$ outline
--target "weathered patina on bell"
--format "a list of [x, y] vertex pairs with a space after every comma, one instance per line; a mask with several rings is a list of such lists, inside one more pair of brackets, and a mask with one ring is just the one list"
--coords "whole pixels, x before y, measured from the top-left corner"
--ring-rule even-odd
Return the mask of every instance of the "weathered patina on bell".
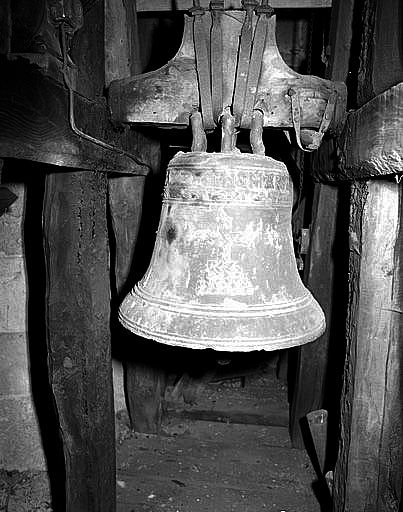
[[201, 152], [178, 153], [168, 166], [161, 217], [152, 259], [146, 274], [122, 303], [119, 313], [121, 323], [132, 332], [165, 344], [182, 346], [195, 349], [210, 348], [222, 351], [276, 350], [311, 342], [324, 332], [325, 320], [321, 308], [302, 283], [297, 270], [291, 233], [292, 185], [285, 164], [263, 155], [240, 153], [209, 153]]

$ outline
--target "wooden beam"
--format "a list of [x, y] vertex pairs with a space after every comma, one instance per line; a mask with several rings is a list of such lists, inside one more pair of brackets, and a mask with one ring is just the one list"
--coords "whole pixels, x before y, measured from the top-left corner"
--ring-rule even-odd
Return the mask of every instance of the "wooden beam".
[[314, 196], [312, 206], [312, 215], [310, 248], [305, 264], [304, 281], [324, 311], [326, 320], [326, 331], [319, 339], [295, 350], [297, 355], [296, 362], [295, 390], [293, 394], [290, 411], [290, 433], [293, 446], [300, 448], [304, 447], [303, 434], [301, 428], [301, 421], [309, 412], [314, 411], [323, 407], [325, 396], [325, 389], [328, 366], [333, 300], [333, 283], [334, 271], [333, 248], [335, 242], [338, 204], [338, 192], [335, 186], [316, 184], [314, 190]]
[[[137, 10], [139, 13], [146, 12], [171, 11], [185, 11], [191, 8], [193, 4], [192, 0], [175, 0], [174, 2], [171, 0], [137, 0]], [[299, 9], [304, 8], [308, 9], [329, 8], [332, 6], [332, 0], [273, 0], [269, 2], [272, 7], [280, 9]], [[241, 5], [241, 0], [225, 0], [225, 7], [228, 9], [240, 9]], [[208, 8], [211, 0], [201, 0], [200, 5], [204, 8]]]
[[109, 257], [106, 212], [107, 183], [105, 174], [79, 171], [47, 174], [44, 204], [44, 239], [47, 280], [46, 301], [46, 323], [49, 365], [49, 377], [58, 414], [66, 467], [66, 512], [113, 512], [115, 508], [115, 443], [111, 354], [109, 324], [110, 312]]
[[[294, 390], [290, 410], [290, 432], [293, 446], [303, 449], [304, 445], [300, 421], [310, 412], [324, 407], [325, 401], [331, 405], [333, 400], [333, 410], [337, 407], [339, 389], [336, 384], [328, 386], [330, 353], [339, 353], [341, 347], [334, 348], [335, 338], [331, 338], [334, 330], [332, 323], [333, 314], [341, 308], [340, 303], [334, 301], [334, 274], [344, 263], [335, 257], [334, 245], [337, 235], [337, 226], [340, 190], [337, 186], [319, 183], [315, 185], [312, 207], [311, 239], [305, 264], [304, 281], [324, 310], [326, 321], [326, 331], [317, 341], [294, 350], [295, 359]], [[335, 80], [345, 80], [348, 72], [352, 34], [353, 1], [336, 0], [332, 11], [330, 44], [332, 49], [327, 76]], [[329, 146], [333, 143], [326, 140], [312, 158], [310, 172], [315, 174], [325, 168], [330, 168]], [[330, 425], [334, 421], [332, 409], [329, 419]], [[327, 400], [330, 393], [332, 400]], [[337, 363], [333, 359], [333, 367]]]
[[[123, 79], [114, 80], [109, 86], [109, 103], [113, 120], [122, 123], [128, 123], [166, 127], [185, 127], [189, 125], [189, 118], [195, 108], [200, 107], [200, 98], [197, 74], [196, 58], [194, 49], [193, 24], [191, 17], [186, 15], [181, 46], [174, 58], [157, 70]], [[286, 64], [279, 54], [275, 35], [276, 29], [276, 17], [272, 16], [267, 22], [262, 61], [262, 69], [254, 91], [249, 99], [253, 107], [253, 94], [261, 99], [261, 108], [263, 112], [263, 127], [293, 128], [292, 109], [288, 93], [291, 88], [299, 93], [301, 128], [319, 129], [330, 94], [334, 92], [336, 95], [330, 128], [331, 132], [340, 130], [345, 116], [346, 88], [344, 83], [332, 81], [310, 75], [300, 75]], [[244, 14], [237, 12], [230, 16], [223, 16], [221, 22], [222, 37], [225, 42], [221, 50], [224, 65], [222, 105], [232, 105], [237, 65], [239, 40]], [[211, 42], [211, 12], [203, 16], [203, 32], [209, 47]], [[277, 106], [273, 110], [269, 104]], [[248, 121], [243, 128], [248, 128]]]
[[[347, 317], [346, 354], [341, 401], [340, 439], [339, 454], [334, 475], [334, 512], [357, 511], [396, 512], [401, 509], [401, 490], [403, 470], [402, 435], [402, 366], [401, 323], [402, 301], [401, 285], [402, 279], [402, 195], [401, 186], [390, 179], [380, 179], [379, 172], [389, 174], [387, 159], [384, 159], [385, 168], [380, 170], [382, 158], [377, 161], [379, 179], [368, 181], [354, 181], [351, 186], [349, 243], [349, 299]], [[355, 36], [349, 78], [350, 107], [364, 108], [353, 123], [368, 116], [365, 128], [370, 130], [373, 143], [381, 142], [379, 109], [388, 94], [382, 100], [375, 97], [402, 80], [403, 67], [401, 62], [400, 39], [386, 33], [396, 31], [401, 34], [402, 25], [399, 0], [367, 0], [356, 12]], [[357, 133], [348, 157], [360, 158], [364, 147], [368, 158], [370, 150], [368, 141]], [[386, 138], [377, 150], [384, 151], [388, 143]], [[368, 125], [371, 117], [375, 127]], [[394, 134], [389, 134], [393, 142]]]
[[121, 144], [121, 135], [110, 122], [107, 107], [102, 101], [91, 101], [78, 94], [74, 94], [74, 114], [77, 127], [93, 137], [98, 138], [118, 147], [117, 151], [111, 151], [82, 138], [73, 132], [69, 122], [68, 91], [63, 85], [43, 75], [38, 67], [33, 65], [26, 59], [9, 60], [0, 55], [0, 67], [3, 78], [0, 82], [0, 157], [7, 157], [32, 160], [58, 166], [109, 172], [132, 174], [146, 174], [148, 170], [119, 151], [124, 149]]
[[403, 173], [403, 83], [400, 83], [371, 100], [356, 111], [349, 114], [343, 131], [338, 141], [339, 151], [339, 172], [344, 178], [353, 179], [362, 179], [393, 174]]
[[[145, 176], [117, 176], [109, 180], [109, 202], [112, 225], [115, 241], [115, 259], [114, 264], [116, 289], [113, 295], [114, 313], [112, 335], [122, 349], [127, 405], [132, 429], [138, 432], [153, 433], [159, 432], [162, 419], [163, 399], [166, 383], [166, 372], [158, 359], [159, 350], [153, 342], [145, 343], [117, 324], [116, 315], [120, 302], [133, 284], [133, 267], [140, 266], [135, 257], [135, 252], [143, 207], [143, 197], [145, 182]], [[138, 43], [136, 2], [124, 0], [111, 0], [106, 7], [105, 27], [106, 31], [105, 40], [106, 53], [105, 70], [106, 83], [141, 72], [141, 66]], [[155, 173], [159, 172], [161, 151], [160, 142], [130, 130], [126, 132], [127, 146], [140, 153], [145, 160], [149, 162]], [[143, 238], [142, 244], [147, 243]]]
[[401, 317], [403, 309], [402, 278], [403, 214], [402, 187], [392, 181], [377, 180], [353, 185], [350, 230], [350, 275], [353, 280], [350, 289], [347, 341], [348, 342], [344, 389], [342, 400], [341, 437], [340, 453], [335, 475], [335, 512], [351, 510], [358, 512], [373, 510], [379, 512], [398, 512], [401, 498], [401, 485], [403, 473], [403, 451], [401, 441], [403, 435], [402, 398], [403, 347], [401, 341]]
[[352, 59], [358, 59], [357, 68], [352, 70], [352, 78], [350, 88], [350, 95], [352, 100], [350, 108], [360, 107], [371, 99], [393, 86], [403, 81], [403, 58], [401, 45], [402, 33], [401, 0], [366, 0], [356, 14], [357, 18], [356, 33], [357, 46], [353, 51]]

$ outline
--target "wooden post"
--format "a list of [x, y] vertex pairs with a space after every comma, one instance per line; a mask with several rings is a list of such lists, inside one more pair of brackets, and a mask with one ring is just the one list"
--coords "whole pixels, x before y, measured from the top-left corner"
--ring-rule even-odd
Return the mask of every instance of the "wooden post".
[[[142, 343], [141, 339], [126, 331], [113, 322], [113, 339], [117, 346], [117, 351], [124, 361], [124, 370], [127, 405], [132, 428], [138, 432], [154, 433], [159, 431], [162, 418], [162, 403], [166, 382], [166, 373], [158, 361], [158, 352], [152, 342]], [[133, 263], [139, 266], [139, 261], [134, 260], [135, 251], [142, 213], [145, 176], [115, 176], [109, 180], [109, 203], [115, 242], [115, 275], [116, 293], [113, 301], [115, 314], [123, 297], [134, 283], [131, 279]], [[105, 69], [106, 83], [141, 72], [142, 67], [140, 59], [136, 3], [125, 0], [113, 0], [107, 5], [105, 22], [106, 32], [106, 56]], [[131, 131], [126, 133], [126, 147], [140, 154], [143, 159], [148, 162], [155, 172], [159, 172], [160, 162], [160, 142]], [[149, 229], [153, 229], [153, 222], [148, 222]], [[122, 32], [126, 35], [122, 39]]]
[[[340, 190], [338, 186], [321, 183], [315, 184], [312, 209], [311, 239], [306, 264], [304, 282], [324, 309], [327, 324], [325, 333], [317, 340], [295, 350], [296, 366], [294, 389], [290, 410], [290, 435], [294, 447], [303, 448], [304, 444], [301, 429], [301, 420], [310, 412], [324, 407], [326, 391], [330, 351], [339, 352], [343, 347], [339, 345], [334, 348], [330, 346], [333, 305], [335, 262], [335, 245]], [[331, 35], [331, 53], [329, 66], [327, 70], [327, 78], [334, 80], [346, 80], [350, 55], [350, 48], [352, 36], [353, 1], [334, 0], [332, 6]], [[333, 141], [325, 141], [314, 157], [314, 167], [331, 166], [330, 155], [333, 148]]]
[[59, 418], [66, 468], [66, 512], [113, 512], [115, 508], [115, 447], [113, 397], [109, 323], [110, 314], [109, 257], [106, 218], [107, 175], [87, 171], [67, 172], [47, 174], [44, 204], [44, 239], [47, 279], [46, 302], [46, 320], [49, 366], [49, 377]]
[[[349, 239], [349, 297], [346, 338], [347, 344], [341, 407], [340, 445], [334, 480], [334, 512], [396, 512], [401, 509], [401, 489], [403, 472], [402, 429], [402, 376], [403, 353], [401, 341], [402, 283], [402, 188], [393, 178], [394, 173], [402, 173], [401, 156], [401, 140], [381, 128], [383, 124], [389, 128], [401, 118], [400, 88], [391, 87], [403, 79], [399, 34], [402, 28], [399, 0], [367, 0], [356, 12], [356, 30], [351, 53], [349, 86], [350, 106], [361, 108], [349, 118], [341, 143], [342, 171], [347, 175], [362, 179], [353, 183], [351, 189]], [[392, 174], [373, 181], [363, 181], [377, 174]], [[390, 167], [387, 161], [393, 161], [395, 165]]]
[[311, 227], [311, 236], [309, 253], [306, 261], [305, 282], [325, 312], [326, 324], [326, 331], [319, 339], [305, 346], [296, 349], [297, 356], [296, 367], [296, 379], [290, 413], [290, 430], [293, 447], [304, 448], [304, 442], [301, 427], [301, 420], [310, 412], [322, 408], [324, 404], [326, 381], [328, 366], [333, 301], [334, 253], [333, 249], [336, 236], [336, 229], [338, 209], [338, 190], [336, 186], [321, 184], [315, 184], [312, 208], [313, 216]]
[[[128, 410], [132, 428], [137, 432], [154, 433], [159, 431], [162, 419], [162, 404], [166, 381], [166, 373], [159, 360], [159, 347], [149, 340], [144, 342], [136, 336], [120, 327], [115, 325], [114, 333], [119, 344], [119, 351], [124, 359], [125, 383]], [[129, 290], [130, 285], [135, 284], [129, 279], [133, 263], [141, 264], [134, 257], [142, 210], [144, 183], [144, 177], [138, 176], [118, 177], [109, 179], [109, 202], [116, 247], [115, 252], [115, 268], [116, 292], [115, 308], [117, 313], [118, 303]], [[148, 160], [155, 169], [159, 167], [160, 146], [159, 142], [146, 139], [142, 136], [142, 140], [148, 144], [143, 150], [149, 149]], [[142, 243], [150, 244], [150, 236], [155, 230], [155, 223], [148, 220], [147, 227], [151, 232], [148, 237], [143, 235]], [[150, 253], [150, 246], [145, 252]]]
[[342, 402], [341, 445], [335, 475], [334, 498], [334, 511], [375, 512], [397, 512], [399, 508], [403, 467], [403, 418], [402, 399], [403, 347], [401, 341], [401, 316], [403, 309], [402, 280], [402, 250], [403, 246], [402, 187], [395, 182], [383, 180], [357, 184], [353, 187], [350, 228], [350, 291], [347, 339], [348, 343]]

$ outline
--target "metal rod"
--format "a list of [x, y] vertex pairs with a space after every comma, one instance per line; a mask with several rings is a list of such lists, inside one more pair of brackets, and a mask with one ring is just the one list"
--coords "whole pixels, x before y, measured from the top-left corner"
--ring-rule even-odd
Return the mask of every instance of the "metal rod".
[[263, 135], [263, 119], [264, 117], [262, 111], [258, 110], [254, 110], [252, 116], [251, 123], [250, 138], [250, 142], [253, 154], [265, 155], [265, 148], [262, 137]]
[[194, 152], [200, 151], [205, 152], [207, 151], [207, 138], [203, 128], [203, 123], [201, 113], [197, 111], [192, 113], [190, 117], [190, 121], [192, 130], [192, 135], [193, 137], [192, 142], [191, 151]]
[[238, 151], [236, 147], [237, 130], [235, 128], [235, 117], [231, 114], [230, 107], [226, 106], [224, 109], [221, 119], [222, 136], [221, 143], [221, 152], [233, 152]]

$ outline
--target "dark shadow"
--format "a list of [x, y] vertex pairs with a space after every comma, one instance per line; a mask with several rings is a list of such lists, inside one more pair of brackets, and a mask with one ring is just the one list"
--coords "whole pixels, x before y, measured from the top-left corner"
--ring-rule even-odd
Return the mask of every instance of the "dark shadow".
[[340, 411], [344, 369], [346, 353], [346, 322], [348, 303], [348, 271], [349, 249], [348, 231], [349, 213], [350, 189], [349, 184], [340, 184], [339, 189], [339, 203], [337, 212], [336, 233], [333, 249], [334, 273], [333, 288], [332, 313], [330, 331], [328, 361], [331, 362], [326, 369], [326, 375], [324, 401], [323, 407], [328, 411], [328, 430], [327, 435], [328, 443], [326, 457], [328, 469], [334, 469], [337, 460], [340, 423]]
[[[317, 478], [312, 484], [312, 489], [321, 507], [321, 512], [331, 512], [332, 508], [332, 498], [323, 472], [321, 468], [314, 442], [307, 418], [303, 417], [300, 421], [300, 427], [306, 451], [310, 459]], [[325, 462], [325, 468], [326, 466], [326, 460]]]
[[2, 180], [16, 183], [23, 182], [26, 186], [26, 200], [23, 224], [23, 241], [27, 286], [27, 329], [29, 366], [32, 396], [39, 424], [40, 432], [47, 465], [50, 484], [53, 510], [61, 512], [65, 509], [65, 473], [62, 443], [59, 433], [59, 424], [48, 376], [47, 349], [45, 319], [45, 303], [46, 277], [43, 247], [42, 220], [42, 207], [44, 187], [46, 165], [16, 160], [7, 160], [3, 169]]

